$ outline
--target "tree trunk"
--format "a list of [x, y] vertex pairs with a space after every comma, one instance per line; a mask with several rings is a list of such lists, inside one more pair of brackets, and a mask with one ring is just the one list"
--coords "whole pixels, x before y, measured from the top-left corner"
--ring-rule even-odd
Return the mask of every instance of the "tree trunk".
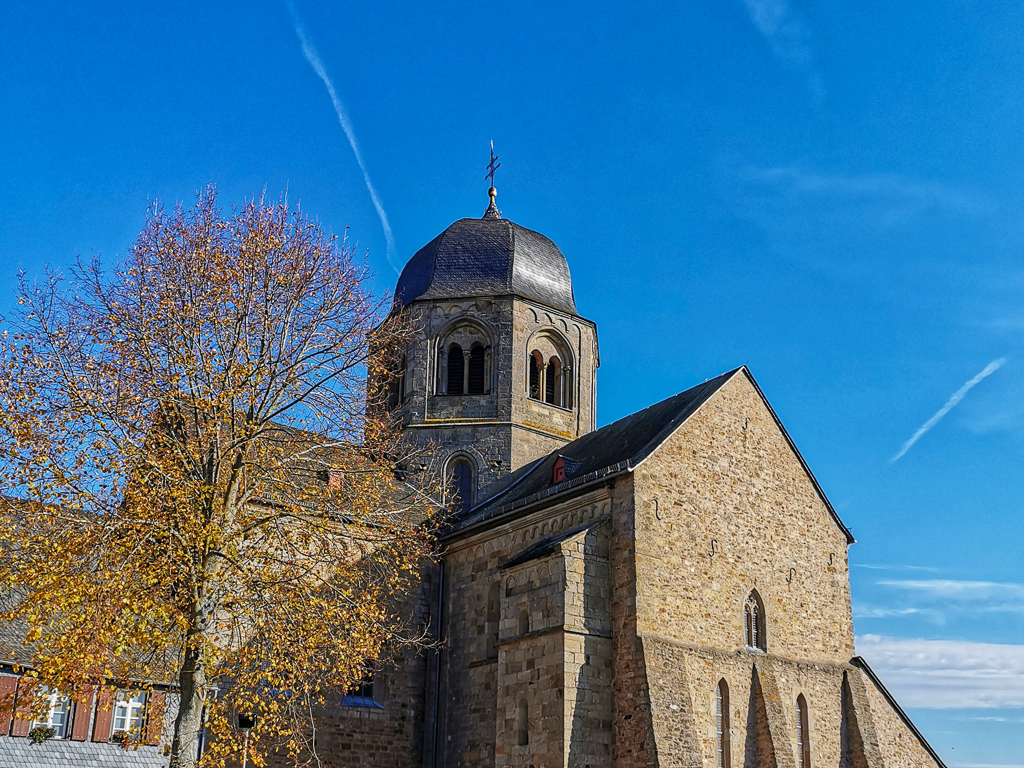
[[203, 725], [204, 710], [209, 690], [204, 660], [201, 648], [188, 648], [179, 675], [180, 699], [178, 711], [175, 721], [171, 753], [170, 768], [195, 768], [198, 763], [198, 751]]

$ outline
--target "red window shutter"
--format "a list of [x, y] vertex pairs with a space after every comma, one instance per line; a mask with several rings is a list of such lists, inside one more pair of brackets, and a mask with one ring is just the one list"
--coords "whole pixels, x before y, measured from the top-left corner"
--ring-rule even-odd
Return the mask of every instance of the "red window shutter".
[[159, 745], [163, 730], [163, 720], [165, 705], [165, 693], [161, 691], [152, 691], [149, 695], [147, 709], [147, 713], [145, 729], [145, 744], [150, 745]]
[[12, 675], [0, 676], [0, 735], [5, 736], [9, 735], [15, 700], [15, 695], [18, 678]]
[[74, 710], [74, 718], [71, 733], [71, 739], [75, 741], [84, 741], [88, 739], [95, 690], [95, 686], [85, 685], [75, 699]]
[[97, 699], [96, 714], [92, 740], [96, 742], [106, 742], [110, 740], [113, 708], [115, 701], [115, 690], [101, 686]]
[[33, 693], [39, 681], [33, 678], [23, 677], [18, 680], [16, 699], [16, 707], [14, 713], [14, 720], [11, 731], [11, 736], [26, 737], [31, 727], [32, 717], [31, 712], [34, 699]]

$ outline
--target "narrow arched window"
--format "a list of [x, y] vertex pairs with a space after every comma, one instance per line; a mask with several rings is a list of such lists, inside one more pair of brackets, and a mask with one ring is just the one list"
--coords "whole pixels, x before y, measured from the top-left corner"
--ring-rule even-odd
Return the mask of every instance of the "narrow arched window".
[[545, 388], [544, 401], [550, 404], [559, 404], [557, 400], [558, 386], [558, 361], [553, 357], [546, 366], [545, 375]]
[[804, 696], [801, 693], [796, 700], [796, 708], [797, 764], [798, 768], [810, 768], [810, 751], [808, 721], [807, 706]]
[[525, 746], [529, 744], [529, 721], [528, 704], [524, 699], [519, 701], [516, 718], [517, 730], [517, 743], [521, 746]]
[[406, 358], [403, 354], [399, 359], [397, 369], [393, 374], [389, 382], [388, 395], [388, 404], [390, 410], [396, 408], [404, 402], [405, 396], [405, 380], [407, 363]]
[[541, 366], [538, 353], [534, 352], [529, 355], [529, 369], [528, 396], [533, 399], [537, 400], [541, 399], [540, 385], [541, 381]]
[[486, 650], [487, 658], [493, 658], [497, 656], [500, 619], [500, 583], [493, 583], [488, 592], [486, 615], [486, 624], [485, 629], [487, 646]]
[[520, 612], [518, 619], [518, 635], [525, 635], [529, 633], [530, 629], [529, 613], [525, 610]]
[[716, 726], [717, 768], [730, 768], [731, 763], [730, 742], [729, 697], [728, 687], [726, 682], [723, 678], [719, 683], [716, 690]]
[[483, 346], [479, 344], [474, 344], [470, 351], [468, 373], [468, 394], [484, 394], [486, 390], [485, 361], [485, 350]]
[[460, 395], [464, 393], [464, 386], [465, 362], [462, 349], [458, 344], [453, 344], [448, 348], [447, 365], [447, 394], [452, 395]]
[[766, 639], [766, 625], [764, 607], [758, 592], [754, 589], [748, 597], [744, 607], [745, 637], [746, 645], [749, 650], [767, 651]]
[[451, 462], [449, 472], [449, 502], [452, 509], [460, 514], [468, 511], [472, 506], [475, 487], [474, 467], [468, 460], [460, 457]]

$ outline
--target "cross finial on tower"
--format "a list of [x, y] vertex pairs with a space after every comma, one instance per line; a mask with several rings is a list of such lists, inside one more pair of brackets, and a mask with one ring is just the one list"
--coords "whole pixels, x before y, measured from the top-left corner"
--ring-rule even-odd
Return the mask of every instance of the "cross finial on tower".
[[488, 172], [484, 178], [490, 181], [490, 185], [488, 191], [490, 202], [486, 211], [483, 218], [501, 218], [500, 213], [496, 206], [495, 199], [497, 194], [494, 185], [494, 173], [500, 165], [499, 158], [494, 154], [493, 139], [490, 143], [490, 161], [487, 167]]

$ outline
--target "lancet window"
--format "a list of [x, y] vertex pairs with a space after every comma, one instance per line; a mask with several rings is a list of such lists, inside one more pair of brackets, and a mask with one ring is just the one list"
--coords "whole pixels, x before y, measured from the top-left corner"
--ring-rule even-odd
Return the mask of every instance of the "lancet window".
[[811, 764], [810, 759], [810, 751], [808, 721], [807, 704], [802, 693], [797, 697], [796, 706], [797, 763], [798, 768], [810, 768]]
[[744, 607], [745, 641], [747, 649], [763, 652], [767, 650], [766, 635], [766, 626], [764, 606], [759, 594], [755, 589], [748, 597]]
[[717, 768], [730, 768], [731, 763], [729, 704], [729, 693], [726, 681], [721, 679], [716, 689], [716, 726]]

